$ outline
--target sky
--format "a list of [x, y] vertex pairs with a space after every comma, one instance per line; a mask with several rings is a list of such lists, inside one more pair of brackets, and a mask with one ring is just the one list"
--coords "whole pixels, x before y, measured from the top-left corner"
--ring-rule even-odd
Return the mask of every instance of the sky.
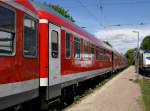
[[[137, 47], [137, 33], [132, 32], [135, 31], [139, 31], [140, 35], [140, 43], [144, 37], [148, 35], [150, 35], [150, 12], [149, 14], [150, 6], [150, 0], [34, 0], [37, 1], [43, 2], [45, 1], [50, 3], [57, 4], [65, 8], [75, 20], [76, 21], [75, 23], [81, 27], [86, 27], [85, 30], [86, 30], [90, 33], [95, 35], [99, 39], [107, 41], [111, 43], [115, 49], [119, 50], [121, 53], [125, 53], [128, 49]], [[115, 26], [119, 24], [121, 25], [119, 26]], [[144, 25], [139, 25], [142, 23]]]

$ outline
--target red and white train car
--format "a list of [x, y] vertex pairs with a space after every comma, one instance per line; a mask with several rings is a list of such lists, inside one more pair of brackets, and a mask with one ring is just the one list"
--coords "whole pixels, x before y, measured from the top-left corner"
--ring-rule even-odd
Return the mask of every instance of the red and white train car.
[[0, 0], [0, 110], [21, 103], [32, 99], [38, 97], [39, 81], [39, 54], [38, 41], [38, 16], [36, 13], [36, 11], [32, 5], [26, 0]]
[[32, 3], [40, 17], [39, 21], [40, 39], [40, 86], [44, 88], [45, 87], [46, 100], [47, 100], [61, 96], [61, 94], [62, 88], [67, 87], [71, 85], [76, 84], [81, 81], [109, 72], [112, 72], [113, 69], [112, 64], [112, 59], [113, 49], [107, 45], [103, 42], [97, 39], [92, 35], [86, 32], [81, 28], [70, 22], [55, 12], [51, 9], [50, 8], [38, 3], [32, 2]]
[[[63, 96], [69, 97], [74, 88], [81, 82], [88, 79], [101, 75], [105, 73], [112, 72], [117, 69], [125, 67], [127, 64], [126, 60], [116, 51], [106, 44], [85, 31], [81, 28], [70, 22], [51, 9], [42, 4], [31, 1], [25, 0], [13, 0], [9, 1], [5, 0], [0, 0], [0, 110], [26, 102], [31, 101], [36, 97], [41, 103], [42, 107], [48, 106], [48, 104]], [[120, 64], [123, 67], [119, 67]]]

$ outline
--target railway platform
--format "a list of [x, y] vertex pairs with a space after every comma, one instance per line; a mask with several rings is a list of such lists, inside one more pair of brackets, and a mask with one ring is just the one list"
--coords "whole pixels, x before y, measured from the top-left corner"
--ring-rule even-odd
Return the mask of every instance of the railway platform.
[[82, 99], [78, 104], [75, 104], [64, 110], [67, 111], [143, 111], [141, 106], [139, 102], [139, 99], [141, 95], [140, 89], [139, 85], [135, 82], [137, 76], [136, 75], [134, 66], [132, 66], [126, 69], [111, 80], [102, 87], [101, 87], [97, 89], [91, 94]]

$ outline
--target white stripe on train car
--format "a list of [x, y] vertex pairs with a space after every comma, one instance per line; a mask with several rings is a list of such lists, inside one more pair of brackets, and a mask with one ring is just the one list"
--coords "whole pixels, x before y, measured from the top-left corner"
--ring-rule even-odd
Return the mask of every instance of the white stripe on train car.
[[39, 79], [32, 79], [34, 80], [29, 80], [20, 82], [5, 84], [0, 84], [0, 97], [11, 96], [9, 95], [17, 94], [28, 91], [39, 88]]
[[[82, 72], [69, 74], [65, 75], [63, 75], [62, 74], [60, 83], [56, 83], [58, 84], [62, 84], [62, 88], [63, 87], [67, 86], [67, 82], [74, 81], [75, 81], [82, 78], [88, 79], [94, 77], [105, 73], [113, 71], [112, 70], [112, 68], [102, 68], [104, 69], [99, 69], [95, 70]], [[48, 86], [48, 78], [40, 78], [40, 86]], [[52, 86], [50, 83], [49, 86]], [[53, 85], [55, 85], [54, 83]]]
[[41, 19], [40, 18], [39, 23], [43, 23], [48, 24], [48, 20], [46, 19]]
[[40, 78], [40, 86], [48, 86], [48, 78]]
[[62, 87], [65, 87], [69, 85], [68, 83], [67, 85], [67, 82], [74, 81], [75, 79], [75, 81], [79, 79], [84, 78], [84, 80], [89, 79], [93, 77], [95, 77], [99, 75], [101, 75], [105, 73], [111, 72], [112, 70], [112, 68], [103, 68], [101, 69], [100, 69], [89, 71], [82, 72], [78, 73], [70, 74], [66, 75], [61, 78]]

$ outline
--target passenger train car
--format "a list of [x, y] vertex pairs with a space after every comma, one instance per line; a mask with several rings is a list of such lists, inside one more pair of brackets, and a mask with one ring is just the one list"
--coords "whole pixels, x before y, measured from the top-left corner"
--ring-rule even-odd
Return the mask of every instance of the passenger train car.
[[0, 3], [0, 110], [32, 99], [38, 97], [39, 83], [39, 44], [38, 39], [39, 41], [38, 34], [38, 15], [35, 10], [33, 6], [29, 3], [29, 1], [18, 0], [12, 1], [14, 0], [1, 0]]
[[110, 72], [124, 68], [127, 66], [127, 60], [118, 52], [103, 42], [76, 25], [70, 22], [51, 9], [46, 6], [42, 4], [31, 1], [25, 0], [13, 0], [9, 1], [5, 0], [0, 0], [0, 110], [12, 107], [17, 110], [19, 107], [24, 106], [30, 105], [34, 103], [38, 103], [41, 108], [47, 108], [49, 104], [54, 102], [62, 97], [66, 98], [70, 97], [75, 88], [78, 87], [79, 83], [91, 78]]

